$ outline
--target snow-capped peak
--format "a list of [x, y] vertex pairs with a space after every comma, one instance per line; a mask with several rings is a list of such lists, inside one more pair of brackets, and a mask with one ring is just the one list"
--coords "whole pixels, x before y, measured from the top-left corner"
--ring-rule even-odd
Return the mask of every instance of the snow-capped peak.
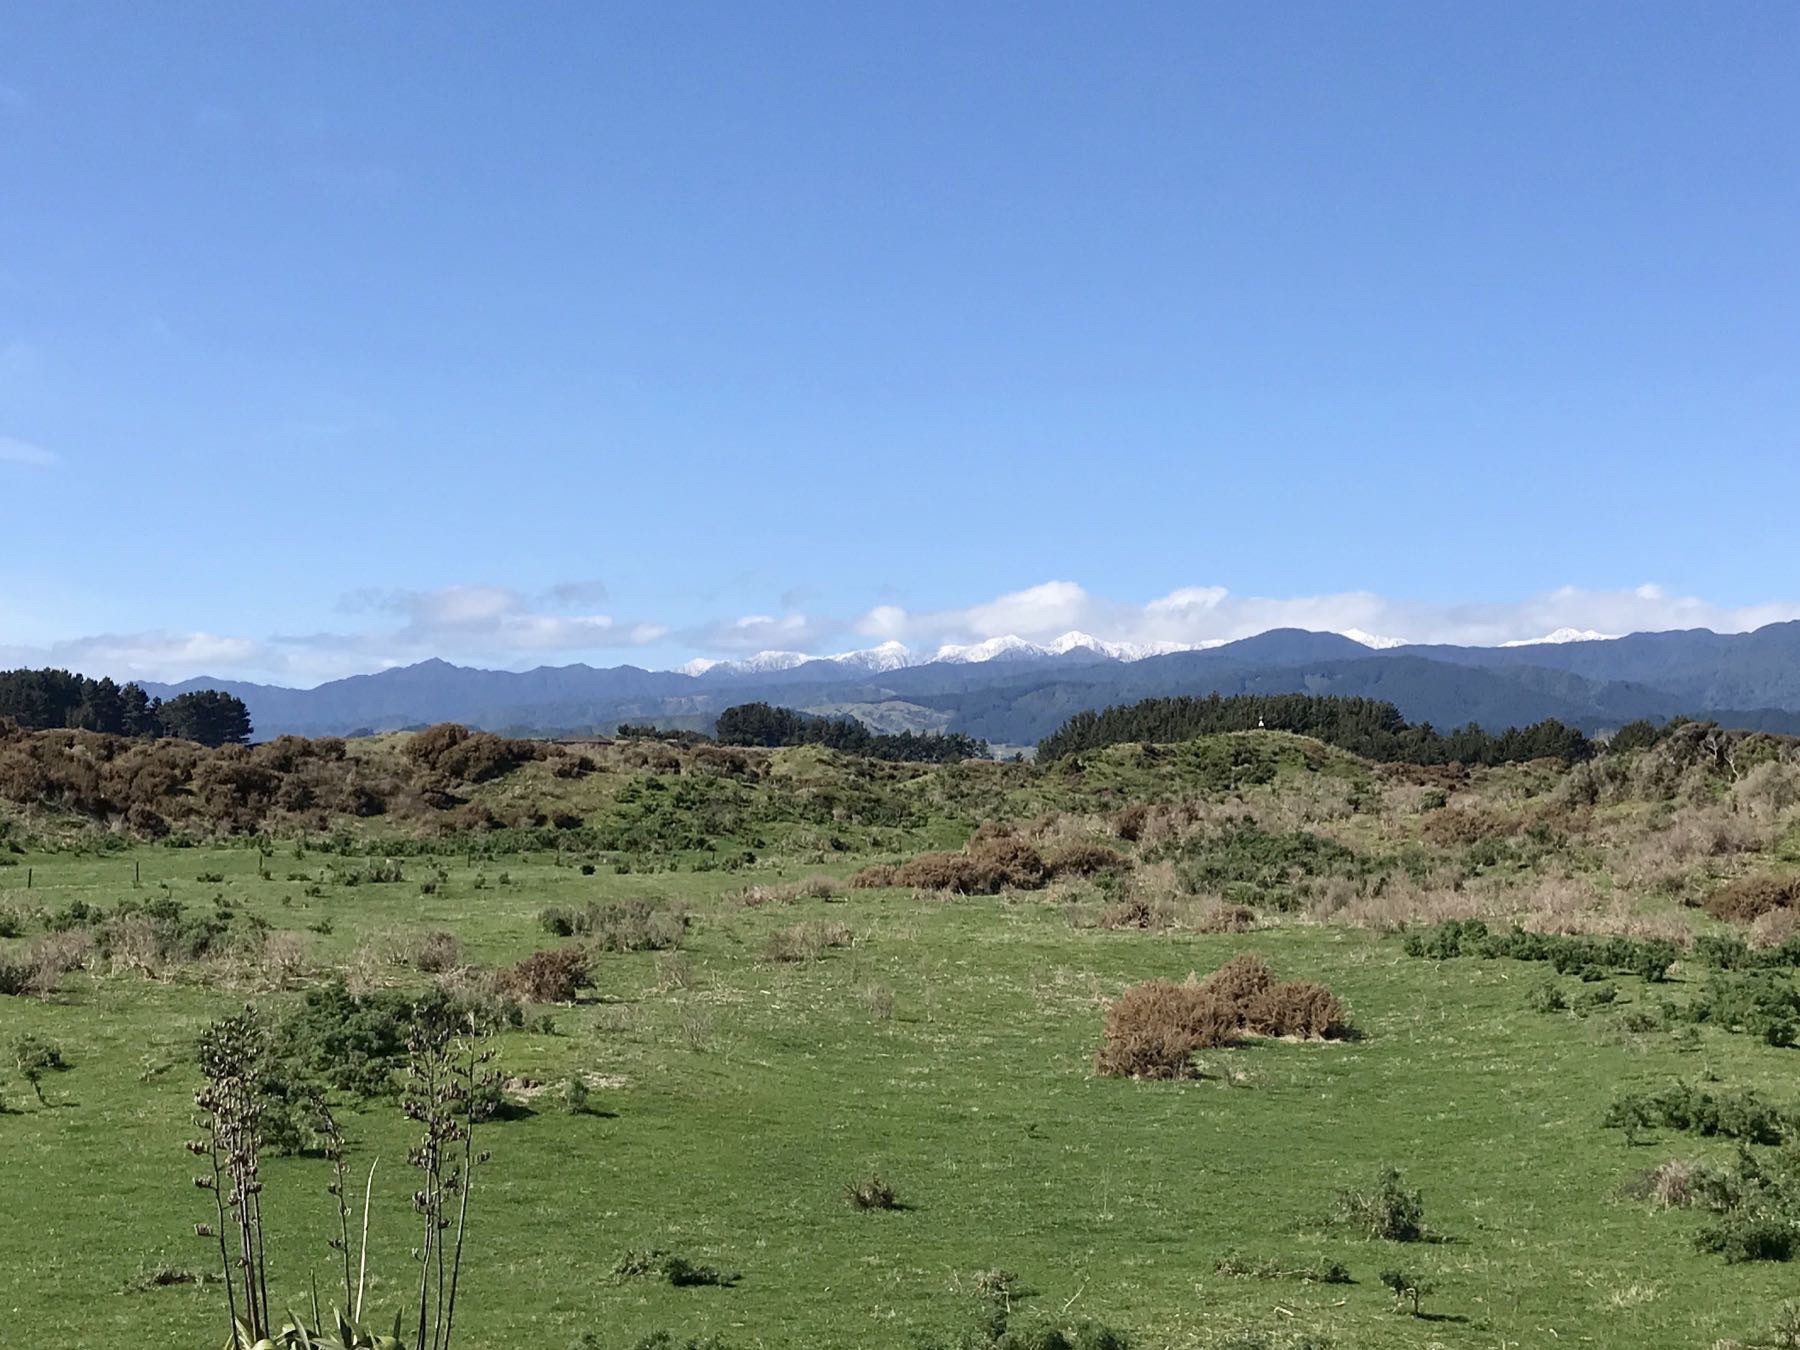
[[676, 672], [694, 677], [700, 676], [717, 667], [727, 664], [718, 660], [706, 658], [696, 658], [676, 668]]
[[1195, 649], [1191, 644], [1166, 641], [1154, 641], [1141, 643], [1109, 642], [1078, 631], [1072, 631], [1063, 635], [1043, 649], [1050, 654], [1061, 655], [1077, 650], [1084, 650], [1125, 662], [1130, 662], [1153, 656]]
[[776, 650], [770, 650], [757, 653], [743, 660], [720, 663], [717, 668], [721, 667], [735, 672], [750, 673], [767, 673], [788, 670], [815, 659], [805, 653]]
[[939, 648], [930, 659], [934, 662], [953, 663], [981, 663], [990, 661], [1027, 658], [1046, 654], [1046, 649], [1013, 635], [1007, 635], [968, 645], [947, 644]]
[[1356, 628], [1341, 630], [1339, 635], [1372, 649], [1383, 650], [1395, 648], [1406, 645], [1404, 639], [1395, 638], [1372, 634]]
[[1061, 655], [1078, 649], [1090, 651], [1102, 655], [1111, 656], [1115, 654], [1114, 645], [1079, 631], [1070, 631], [1050, 643], [1045, 650], [1053, 654]]
[[1581, 642], [1614, 640], [1617, 635], [1603, 633], [1598, 631], [1578, 629], [1571, 627], [1561, 627], [1548, 634], [1535, 638], [1513, 640], [1498, 644], [1504, 648], [1514, 648], [1538, 645], [1561, 644]]
[[903, 668], [914, 663], [912, 653], [904, 644], [896, 640], [891, 640], [872, 648], [839, 653], [823, 659], [845, 666], [881, 672]]

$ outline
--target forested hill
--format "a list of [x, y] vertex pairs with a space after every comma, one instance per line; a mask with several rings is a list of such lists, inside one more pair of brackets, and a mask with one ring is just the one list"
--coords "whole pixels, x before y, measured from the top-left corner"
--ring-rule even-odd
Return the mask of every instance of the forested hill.
[[1041, 762], [1121, 743], [1182, 741], [1222, 732], [1268, 729], [1307, 735], [1374, 761], [1419, 764], [1498, 764], [1552, 757], [1571, 764], [1592, 757], [1595, 744], [1579, 730], [1554, 720], [1493, 733], [1471, 723], [1444, 735], [1428, 724], [1410, 725], [1393, 704], [1371, 699], [1300, 695], [1220, 697], [1160, 698], [1076, 715], [1038, 746]]
[[49, 669], [0, 671], [0, 717], [27, 731], [69, 729], [140, 738], [172, 737], [214, 746], [248, 742], [254, 728], [245, 704], [233, 695], [201, 688], [165, 699], [152, 696], [138, 683], [117, 684], [110, 678], [92, 679], [63, 670]]

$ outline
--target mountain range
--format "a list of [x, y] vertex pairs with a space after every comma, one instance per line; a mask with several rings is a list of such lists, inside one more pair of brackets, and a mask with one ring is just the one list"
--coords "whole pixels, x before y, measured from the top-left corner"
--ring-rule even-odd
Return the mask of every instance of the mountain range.
[[1596, 733], [1639, 718], [1703, 717], [1738, 726], [1800, 734], [1800, 621], [1733, 635], [1693, 629], [1612, 637], [1564, 630], [1539, 641], [1495, 647], [1399, 644], [1375, 637], [1279, 628], [1247, 639], [1196, 648], [1113, 644], [1076, 632], [1043, 646], [1010, 636], [915, 655], [898, 642], [824, 658], [773, 652], [737, 662], [696, 662], [672, 672], [578, 664], [513, 672], [469, 668], [436, 659], [302, 689], [206, 677], [144, 687], [162, 698], [197, 689], [221, 689], [245, 700], [260, 739], [282, 734], [343, 735], [452, 721], [519, 734], [602, 733], [625, 721], [704, 729], [724, 707], [756, 700], [860, 719], [880, 730], [958, 730], [1009, 747], [1033, 744], [1073, 713], [1153, 696], [1296, 692], [1363, 696], [1390, 700], [1411, 720], [1447, 727], [1475, 721], [1492, 730], [1553, 717]]

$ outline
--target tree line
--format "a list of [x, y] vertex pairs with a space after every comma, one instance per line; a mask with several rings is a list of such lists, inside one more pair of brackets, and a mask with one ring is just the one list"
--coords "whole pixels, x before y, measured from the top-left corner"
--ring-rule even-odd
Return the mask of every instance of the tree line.
[[172, 737], [212, 746], [248, 743], [253, 730], [247, 706], [235, 696], [216, 690], [192, 691], [165, 701], [151, 696], [137, 683], [120, 684], [107, 677], [95, 679], [57, 669], [0, 671], [0, 718], [9, 719], [25, 730], [77, 729], [136, 738]]
[[877, 733], [853, 718], [827, 718], [759, 702], [730, 707], [720, 712], [715, 729], [716, 740], [723, 745], [776, 747], [783, 746], [817, 745], [847, 753], [884, 760], [939, 763], [989, 757], [988, 743], [958, 732], [921, 734], [913, 732]]
[[1133, 704], [1077, 713], [1037, 746], [1041, 761], [1119, 743], [1182, 741], [1209, 734], [1265, 728], [1304, 734], [1373, 761], [1429, 765], [1455, 763], [1489, 765], [1553, 757], [1570, 764], [1592, 757], [1596, 746], [1582, 731], [1553, 719], [1493, 734], [1474, 723], [1443, 733], [1427, 723], [1409, 724], [1394, 704], [1369, 698], [1296, 694], [1212, 696], [1151, 698]]

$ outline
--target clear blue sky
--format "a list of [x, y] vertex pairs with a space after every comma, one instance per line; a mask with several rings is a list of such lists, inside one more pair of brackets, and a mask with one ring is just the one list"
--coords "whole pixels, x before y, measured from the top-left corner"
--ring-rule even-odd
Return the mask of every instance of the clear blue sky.
[[894, 636], [916, 644], [1061, 624], [1196, 641], [1280, 618], [1415, 637], [1523, 637], [1550, 623], [1611, 629], [1800, 616], [1800, 8], [1791, 4], [1183, 4], [10, 4], [0, 23], [0, 655], [142, 674], [273, 674], [298, 683], [430, 653], [509, 666], [582, 659], [655, 665], [758, 646], [833, 650]]

